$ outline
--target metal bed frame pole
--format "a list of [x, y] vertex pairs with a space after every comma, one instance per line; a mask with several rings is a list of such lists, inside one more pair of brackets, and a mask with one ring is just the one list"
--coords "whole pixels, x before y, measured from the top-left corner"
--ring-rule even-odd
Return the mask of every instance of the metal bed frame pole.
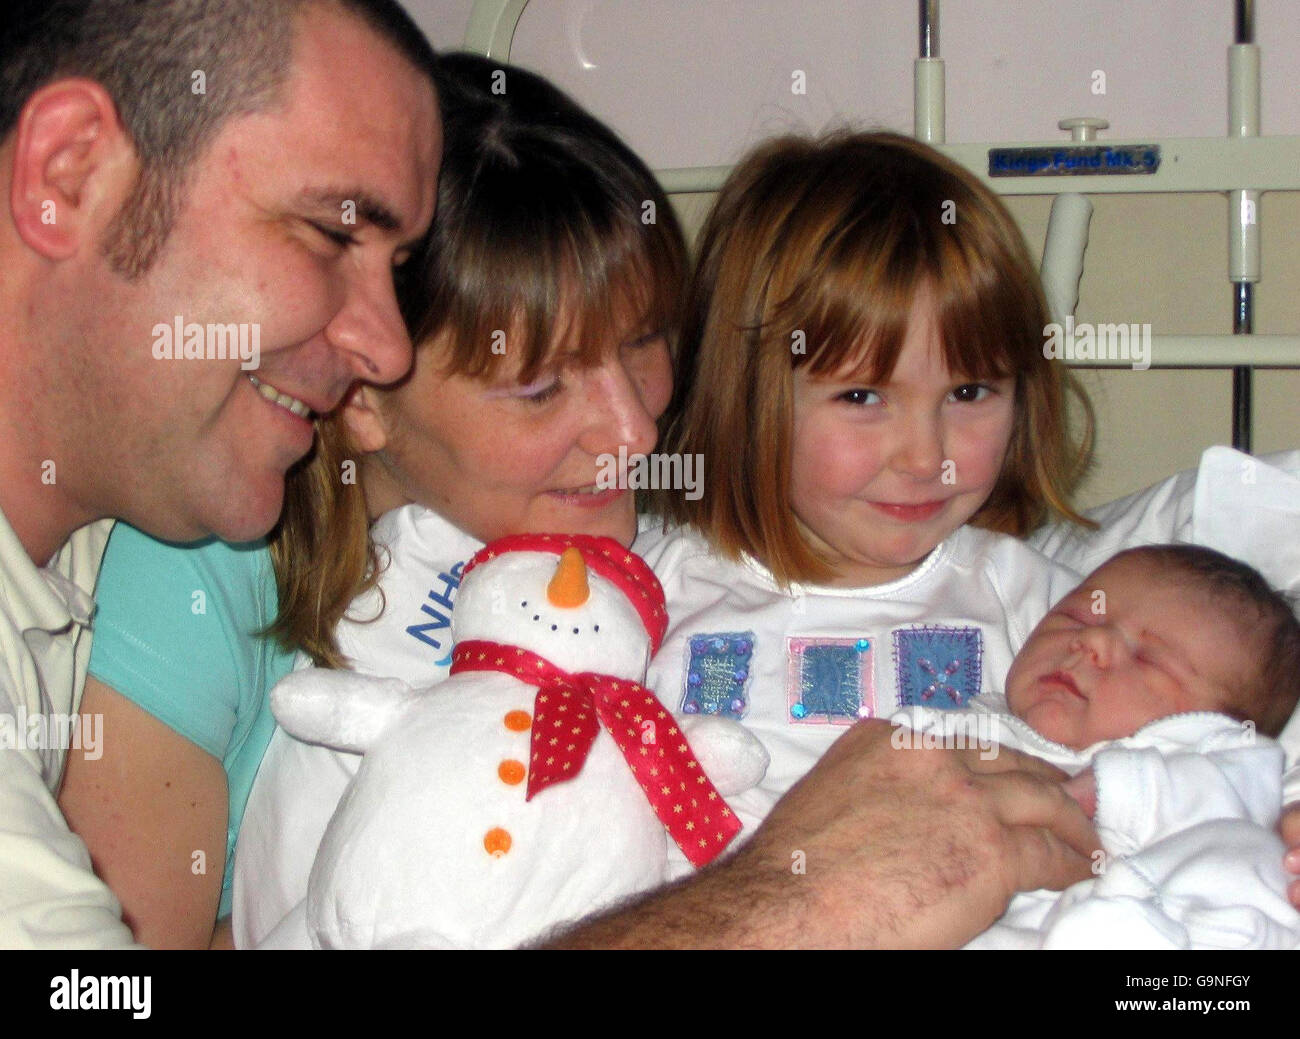
[[[1254, 327], [1254, 284], [1260, 278], [1259, 190], [1229, 191], [1229, 277], [1234, 282], [1233, 335], [1251, 335]], [[1254, 0], [1234, 0], [1235, 44], [1229, 48], [1229, 137], [1259, 137], [1260, 121], [1260, 51], [1254, 40]], [[1233, 368], [1232, 439], [1234, 449], [1251, 452], [1253, 436], [1252, 367], [1239, 365]]]
[[919, 16], [919, 54], [914, 63], [914, 136], [920, 141], [931, 144], [942, 144], [945, 140], [946, 111], [945, 106], [945, 72], [943, 62], [939, 55], [939, 0], [918, 0]]

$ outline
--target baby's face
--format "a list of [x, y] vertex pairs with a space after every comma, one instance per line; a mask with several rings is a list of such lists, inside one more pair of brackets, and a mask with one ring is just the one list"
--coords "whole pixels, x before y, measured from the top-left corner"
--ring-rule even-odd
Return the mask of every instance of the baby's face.
[[1039, 624], [1013, 662], [1006, 681], [1009, 709], [1046, 737], [1079, 750], [1098, 741], [1129, 736], [1151, 721], [1181, 712], [1221, 709], [1250, 672], [1251, 661], [1230, 615], [1203, 592], [1180, 581], [1177, 574], [1138, 559], [1128, 558], [1104, 564], [1064, 599]]

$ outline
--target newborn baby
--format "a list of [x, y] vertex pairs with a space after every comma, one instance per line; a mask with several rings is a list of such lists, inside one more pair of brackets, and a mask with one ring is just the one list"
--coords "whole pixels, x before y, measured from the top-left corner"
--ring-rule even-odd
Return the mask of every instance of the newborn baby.
[[[1106, 851], [1094, 860], [1095, 878], [1060, 892], [1041, 891], [1017, 896], [1003, 917], [970, 947], [1296, 947], [1300, 942], [1300, 917], [1286, 900], [1282, 844], [1274, 831], [1281, 806], [1282, 752], [1275, 740], [1300, 698], [1300, 626], [1289, 604], [1251, 568], [1209, 549], [1180, 545], [1134, 549], [1113, 557], [1052, 609], [1025, 643], [1008, 673], [1006, 702], [973, 700], [970, 713], [913, 709], [892, 720], [932, 734], [969, 733], [968, 722], [985, 738], [1034, 754], [1075, 775], [1067, 787], [1093, 816]], [[914, 745], [920, 739], [901, 730], [895, 745]]]
[[1213, 711], [1253, 724], [1260, 734], [1278, 736], [1300, 698], [1300, 626], [1285, 599], [1270, 589], [1254, 569], [1212, 550], [1184, 544], [1133, 549], [1114, 556], [1053, 608], [1022, 647], [1007, 675], [1007, 707], [1036, 731], [1065, 746], [1082, 750], [1098, 742], [1130, 736], [1148, 723], [1182, 712]]

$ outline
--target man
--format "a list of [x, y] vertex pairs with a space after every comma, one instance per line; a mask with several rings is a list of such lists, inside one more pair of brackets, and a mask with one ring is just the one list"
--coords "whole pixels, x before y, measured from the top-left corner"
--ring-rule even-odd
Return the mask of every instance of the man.
[[[0, 42], [0, 371], [0, 716], [45, 718], [76, 711], [84, 684], [93, 583], [110, 516], [162, 537], [248, 539], [266, 532], [281, 508], [284, 471], [311, 446], [310, 412], [332, 409], [354, 379], [382, 383], [401, 377], [411, 357], [393, 296], [391, 270], [430, 220], [440, 145], [427, 46], [388, 0], [20, 0]], [[1017, 888], [1062, 884], [1086, 876], [1091, 829], [1046, 768], [1008, 753], [989, 763], [953, 754], [892, 751], [886, 725], [853, 728], [732, 862], [567, 936], [569, 945], [957, 944], [989, 924]], [[24, 737], [0, 752], [0, 946], [115, 946], [131, 942], [111, 893], [94, 877], [83, 844], [67, 830], [54, 801], [64, 752]], [[213, 327], [259, 345], [256, 359], [214, 348]]]
[[[393, 294], [392, 271], [432, 219], [440, 144], [429, 47], [396, 5], [385, 0], [229, 0], [221, 5], [197, 0], [21, 0], [0, 36], [0, 192], [6, 203], [0, 234], [0, 563], [0, 712], [11, 735], [0, 752], [0, 946], [129, 944], [114, 898], [92, 875], [83, 845], [68, 832], [54, 802], [64, 756], [48, 734], [51, 720], [76, 711], [85, 675], [93, 585], [109, 517], [123, 518], [162, 538], [245, 540], [267, 532], [281, 511], [285, 471], [312, 446], [311, 414], [333, 409], [353, 381], [393, 382], [410, 366], [410, 347]], [[256, 350], [213, 349], [211, 329], [231, 326]], [[186, 358], [183, 342], [163, 343], [167, 328], [179, 329], [203, 356]]]

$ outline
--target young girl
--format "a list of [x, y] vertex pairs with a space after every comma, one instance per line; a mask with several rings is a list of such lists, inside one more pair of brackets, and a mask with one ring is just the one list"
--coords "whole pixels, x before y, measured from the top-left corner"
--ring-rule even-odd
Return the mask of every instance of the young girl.
[[[667, 201], [648, 170], [609, 130], [538, 76], [467, 54], [441, 58], [438, 82], [445, 141], [437, 214], [427, 256], [402, 287], [416, 353], [412, 375], [392, 389], [363, 388], [343, 411], [348, 437], [326, 430], [315, 467], [290, 487], [275, 561], [281, 598], [277, 629], [323, 666], [345, 667], [423, 685], [446, 677], [451, 660], [449, 626], [463, 565], [485, 542], [512, 533], [602, 534], [630, 544], [637, 531], [633, 495], [599, 485], [601, 455], [651, 450], [672, 389], [668, 342], [674, 339], [686, 268], [684, 242]], [[321, 837], [361, 758], [294, 740], [277, 728], [248, 801], [234, 867], [234, 929], [238, 944], [303, 945], [307, 937], [298, 913]], [[341, 478], [349, 458], [359, 459], [359, 487]]]
[[1037, 275], [1010, 215], [975, 178], [921, 143], [884, 133], [772, 141], [739, 165], [725, 185], [706, 227], [682, 342], [680, 402], [667, 439], [667, 451], [703, 457], [704, 495], [663, 494], [662, 511], [683, 526], [653, 542], [648, 532], [636, 545], [664, 583], [672, 625], [648, 681], [663, 701], [686, 713], [711, 712], [743, 719], [773, 755], [763, 784], [731, 800], [748, 833], [851, 723], [913, 704], [952, 709], [1001, 684], [1017, 649], [1052, 603], [1079, 580], [1017, 540], [1053, 512], [1078, 520], [1067, 500], [1088, 456], [1090, 417], [1085, 399], [1083, 437], [1069, 437], [1064, 399], [1069, 375], [1042, 355], [1045, 308]]

